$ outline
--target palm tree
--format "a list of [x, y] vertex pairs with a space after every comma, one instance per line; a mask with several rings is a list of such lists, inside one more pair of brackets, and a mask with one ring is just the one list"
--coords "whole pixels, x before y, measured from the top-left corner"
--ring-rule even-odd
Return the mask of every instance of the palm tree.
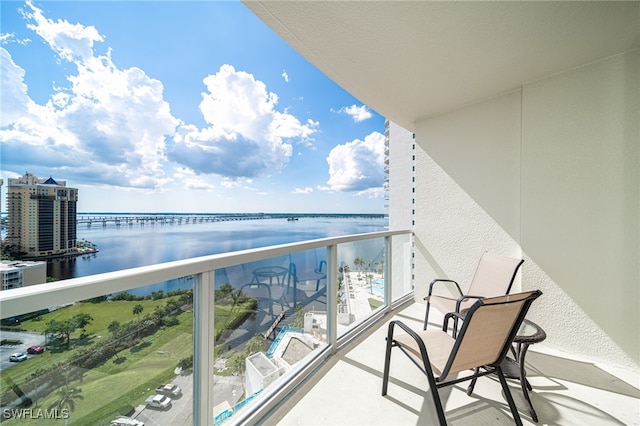
[[[82, 389], [75, 387], [70, 388], [68, 384], [63, 387], [57, 390], [57, 399], [50, 405], [49, 409], [55, 408], [61, 411], [65, 409], [72, 413], [75, 409], [75, 400], [82, 400], [85, 398], [81, 395]], [[65, 424], [68, 424], [68, 420], [69, 416], [65, 416]]]
[[139, 339], [140, 323], [140, 315], [143, 311], [144, 307], [140, 304], [136, 304], [133, 309], [133, 314], [138, 316], [138, 326], [137, 335]]

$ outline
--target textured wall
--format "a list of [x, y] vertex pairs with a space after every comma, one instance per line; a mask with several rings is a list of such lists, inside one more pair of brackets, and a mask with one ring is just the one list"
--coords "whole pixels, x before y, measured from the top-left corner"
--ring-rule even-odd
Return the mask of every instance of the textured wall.
[[543, 326], [549, 335], [546, 344], [557, 349], [616, 364], [637, 365], [640, 359], [639, 313], [640, 293], [640, 123], [640, 53], [636, 50], [525, 85], [522, 89], [442, 116], [417, 123], [416, 220], [416, 279], [417, 299], [432, 276], [448, 276], [468, 285], [480, 255], [484, 250], [510, 255], [520, 255], [526, 260], [521, 273], [522, 283], [514, 285], [514, 290], [540, 288], [545, 294], [533, 306], [530, 317]]

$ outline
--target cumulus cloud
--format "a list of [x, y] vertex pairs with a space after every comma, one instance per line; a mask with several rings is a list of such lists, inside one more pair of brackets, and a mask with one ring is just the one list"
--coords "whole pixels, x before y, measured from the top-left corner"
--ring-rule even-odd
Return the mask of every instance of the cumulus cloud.
[[169, 153], [171, 159], [192, 168], [196, 173], [211, 173], [235, 178], [246, 177], [250, 178], [277, 172], [288, 162], [293, 152], [292, 141], [305, 142], [315, 132], [318, 123], [311, 120], [302, 123], [290, 113], [277, 111], [278, 95], [267, 91], [266, 85], [251, 74], [243, 71], [236, 71], [232, 65], [222, 65], [216, 74], [207, 76], [203, 81], [207, 89], [202, 95], [200, 110], [209, 127], [200, 130], [193, 126], [181, 126], [174, 139], [175, 143]]
[[289, 77], [286, 71], [284, 69], [281, 75], [283, 78], [285, 82], [289, 83]]
[[346, 114], [352, 117], [355, 122], [361, 122], [367, 120], [373, 116], [370, 110], [364, 105], [358, 106], [354, 104], [350, 106], [341, 108], [336, 112]]
[[329, 166], [329, 179], [326, 184], [332, 191], [347, 192], [359, 192], [371, 190], [382, 187], [384, 179], [384, 135], [378, 132], [373, 132], [361, 140], [357, 139], [347, 143], [336, 146], [330, 152], [326, 160]]
[[128, 187], [158, 189], [168, 180], [163, 169], [165, 136], [173, 133], [178, 122], [170, 113], [168, 104], [162, 98], [163, 87], [160, 82], [149, 77], [139, 68], [120, 70], [113, 64], [110, 54], [98, 55], [93, 51], [93, 43], [104, 39], [93, 27], [84, 27], [79, 24], [72, 25], [64, 20], [53, 21], [44, 17], [41, 10], [27, 2], [23, 15], [28, 21], [28, 27], [37, 33], [60, 59], [74, 65], [78, 73], [67, 76], [68, 87], [58, 88], [45, 105], [40, 105], [29, 98], [27, 87], [24, 82], [24, 70], [14, 63], [9, 52], [1, 47], [2, 63], [2, 120], [0, 130], [0, 140], [3, 145], [3, 168], [35, 169], [48, 166], [51, 173], [58, 171], [70, 179]]

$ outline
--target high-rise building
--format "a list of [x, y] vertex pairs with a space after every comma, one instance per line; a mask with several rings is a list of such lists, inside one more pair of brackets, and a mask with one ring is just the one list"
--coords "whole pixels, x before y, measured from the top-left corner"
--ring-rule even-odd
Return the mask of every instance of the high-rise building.
[[76, 244], [76, 208], [78, 196], [78, 190], [74, 188], [68, 188], [65, 181], [56, 181], [51, 177], [42, 180], [27, 172], [23, 177], [8, 180], [7, 210], [8, 214], [8, 233], [7, 238], [12, 252], [22, 253], [24, 257], [40, 257], [64, 254], [75, 250]]
[[389, 215], [389, 226], [391, 230], [410, 229], [414, 226], [415, 206], [415, 135], [387, 118], [385, 122], [385, 177], [384, 188], [386, 192], [385, 196]]

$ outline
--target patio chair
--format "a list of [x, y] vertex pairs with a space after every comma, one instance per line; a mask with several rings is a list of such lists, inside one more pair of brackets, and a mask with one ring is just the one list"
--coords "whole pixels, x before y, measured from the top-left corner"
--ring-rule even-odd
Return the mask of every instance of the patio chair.
[[241, 286], [241, 291], [245, 293], [248, 297], [255, 298], [258, 302], [262, 301], [266, 301], [268, 304], [269, 313], [273, 319], [276, 317], [273, 310], [273, 305], [276, 301], [280, 304], [282, 312], [285, 310], [284, 287], [279, 285], [271, 285], [254, 280], [251, 282]]
[[320, 286], [320, 281], [326, 278], [326, 261], [322, 260], [319, 263], [318, 267], [312, 270], [303, 271], [303, 272], [299, 274], [296, 263], [292, 262], [289, 265], [289, 280], [293, 280], [294, 288], [297, 288], [297, 285], [301, 282], [316, 281], [316, 291], [318, 291]]
[[[382, 396], [387, 395], [390, 369], [391, 351], [395, 346], [401, 349], [427, 377], [440, 424], [447, 425], [438, 389], [476, 378], [495, 373], [498, 377], [516, 425], [523, 425], [501, 367], [513, 340], [532, 302], [542, 294], [539, 290], [534, 291], [475, 300], [464, 316], [456, 312], [446, 313], [443, 330], [433, 330], [416, 332], [400, 321], [391, 321], [388, 330], [382, 388]], [[462, 321], [460, 330], [456, 338], [446, 333], [448, 320], [456, 317]], [[464, 377], [447, 380], [449, 376], [466, 370], [474, 370]], [[405, 332], [394, 333], [396, 324]]]
[[[429, 286], [428, 296], [424, 298], [427, 302], [424, 324], [423, 329], [426, 331], [431, 305], [443, 314], [450, 312], [459, 312], [471, 306], [477, 298], [490, 297], [508, 294], [514, 281], [517, 272], [524, 260], [489, 253], [485, 252], [481, 257], [470, 286], [465, 295], [456, 281], [448, 279], [434, 279]], [[434, 286], [440, 283], [454, 283], [458, 293], [458, 298], [442, 296], [433, 294]], [[454, 338], [457, 328], [457, 319], [454, 318]]]

